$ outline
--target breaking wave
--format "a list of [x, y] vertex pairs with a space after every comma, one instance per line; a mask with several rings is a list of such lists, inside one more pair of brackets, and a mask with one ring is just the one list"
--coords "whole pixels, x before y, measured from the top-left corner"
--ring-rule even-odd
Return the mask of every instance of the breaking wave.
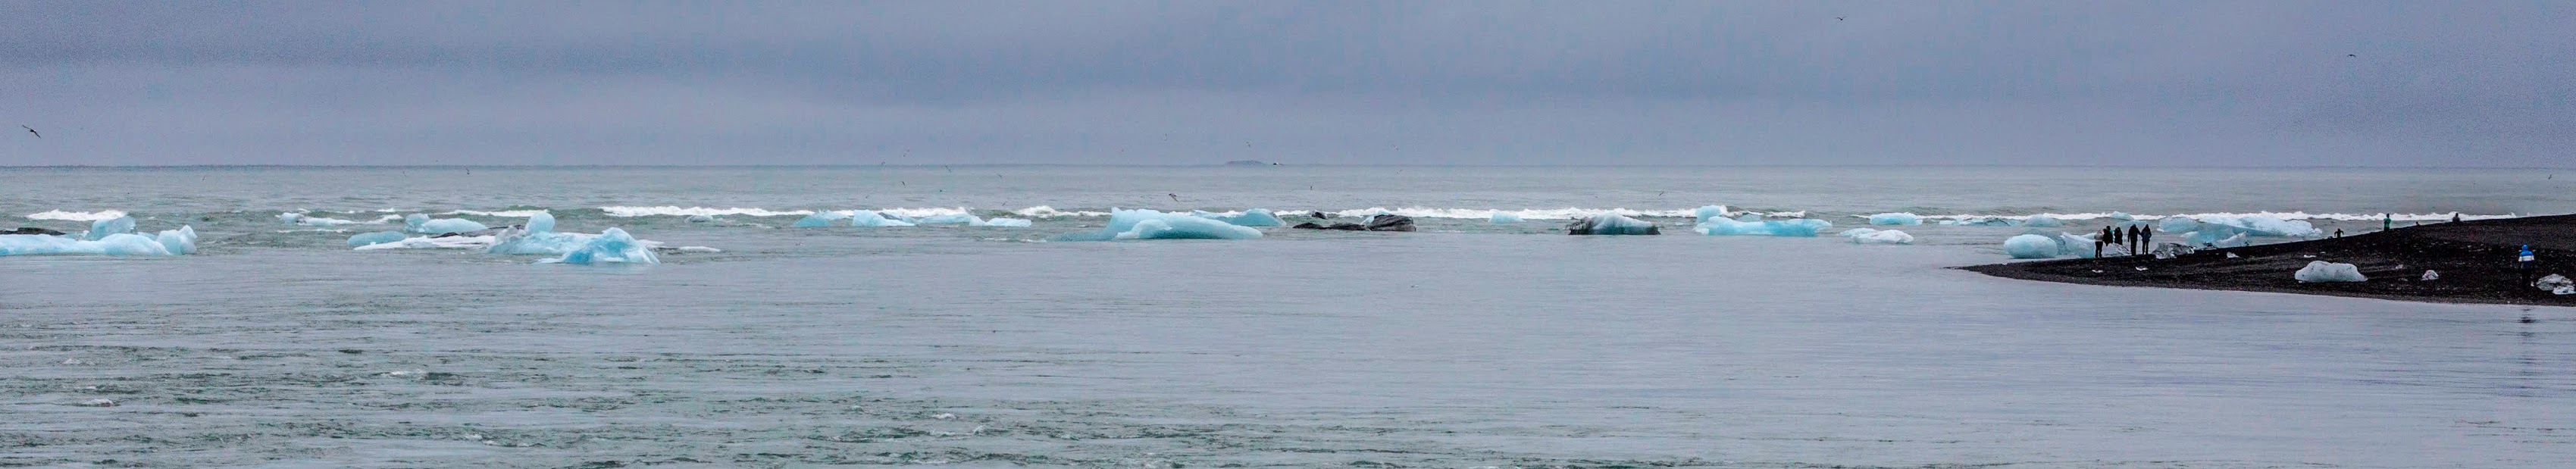
[[25, 215], [26, 219], [37, 220], [92, 221], [113, 219], [126, 216], [126, 212], [115, 210], [105, 210], [94, 212], [68, 212], [60, 210], [51, 210], [44, 212]]

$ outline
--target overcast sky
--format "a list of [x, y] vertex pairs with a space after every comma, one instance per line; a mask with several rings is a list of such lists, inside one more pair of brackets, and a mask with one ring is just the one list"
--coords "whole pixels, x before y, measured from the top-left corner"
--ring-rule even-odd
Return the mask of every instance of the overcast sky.
[[0, 2], [0, 153], [0, 164], [848, 164], [1028, 163], [1205, 164], [1235, 159], [1344, 164], [2011, 164], [2437, 166], [2571, 166], [2576, 158], [2576, 3], [2556, 2], [1494, 2], [678, 2]]

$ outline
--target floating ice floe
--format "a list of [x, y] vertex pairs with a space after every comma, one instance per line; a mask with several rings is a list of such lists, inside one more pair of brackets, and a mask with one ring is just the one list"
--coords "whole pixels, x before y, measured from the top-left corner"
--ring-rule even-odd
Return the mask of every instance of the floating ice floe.
[[116, 210], [105, 210], [93, 212], [70, 212], [59, 210], [49, 210], [49, 211], [30, 214], [23, 216], [31, 220], [95, 221], [126, 217], [127, 213]]
[[1500, 224], [1521, 223], [1525, 220], [1517, 214], [1509, 212], [1499, 211], [1494, 211], [1489, 217], [1489, 222], [1493, 224]]
[[1914, 237], [1904, 232], [1896, 230], [1880, 230], [1868, 228], [1857, 228], [1841, 232], [1840, 236], [1851, 238], [1852, 242], [1858, 244], [1910, 244], [1914, 243]]
[[800, 228], [817, 228], [831, 226], [833, 221], [852, 218], [852, 214], [844, 212], [817, 212], [808, 215], [792, 223], [789, 227]]
[[1759, 216], [1748, 214], [1736, 219], [1730, 219], [1722, 217], [1705, 217], [1696, 225], [1695, 230], [1706, 235], [1730, 235], [1812, 237], [1817, 236], [1820, 230], [1832, 227], [1830, 222], [1815, 219], [1761, 220]]
[[880, 212], [870, 211], [856, 211], [850, 217], [850, 226], [863, 227], [895, 227], [916, 226], [914, 222], [901, 219], [900, 215], [889, 216]]
[[1660, 228], [1652, 223], [1613, 213], [1599, 213], [1572, 223], [1567, 228], [1568, 234], [1577, 235], [1660, 235]]
[[1866, 216], [1870, 225], [1921, 225], [1921, 217], [1911, 213], [1882, 213]]
[[2021, 225], [2028, 227], [2062, 227], [2066, 224], [2061, 220], [2053, 216], [2046, 214], [2041, 214], [2037, 215], [2033, 215], [2022, 221]]
[[282, 223], [290, 225], [327, 227], [362, 223], [361, 222], [336, 218], [314, 217], [302, 213], [290, 212], [280, 213], [278, 218]]
[[595, 236], [588, 236], [581, 245], [558, 258], [542, 260], [538, 263], [558, 263], [580, 265], [606, 263], [659, 264], [658, 257], [653, 253], [651, 243], [635, 239], [621, 229], [612, 227]]
[[2353, 264], [2313, 261], [2294, 273], [2294, 280], [2305, 283], [2332, 282], [2364, 282], [2368, 279]]
[[2059, 241], [2049, 236], [2034, 234], [2024, 234], [2010, 237], [2003, 243], [2003, 247], [2007, 254], [2016, 259], [2040, 259], [2055, 258], [2062, 254], [2062, 249]]
[[348, 240], [349, 246], [363, 246], [401, 241], [409, 237], [400, 231], [379, 231], [381, 232], [364, 233], [351, 236]]
[[469, 233], [486, 230], [490, 228], [478, 222], [460, 219], [431, 219], [428, 215], [415, 213], [404, 217], [406, 230], [414, 233], [433, 234]]
[[1266, 227], [1285, 226], [1284, 220], [1277, 217], [1272, 211], [1262, 208], [1255, 208], [1240, 212], [1219, 213], [1200, 211], [1193, 211], [1191, 215], [1229, 223], [1240, 226], [1255, 227]]
[[1057, 241], [1098, 241], [1156, 239], [1256, 239], [1262, 236], [1261, 230], [1190, 215], [1167, 213], [1146, 209], [1112, 209], [1107, 226], [1100, 231], [1085, 233], [1070, 233], [1051, 238]]
[[23, 235], [0, 235], [0, 255], [81, 254], [129, 256], [157, 256], [180, 255], [195, 253], [197, 236], [192, 227], [184, 226], [176, 230], [165, 230], [149, 236], [133, 233], [133, 221], [130, 217], [120, 216], [116, 218], [94, 221], [92, 230], [79, 236], [31, 234]]
[[1981, 216], [1958, 218], [1941, 220], [1938, 224], [1945, 225], [1972, 226], [2011, 226], [2019, 224], [2019, 220], [2001, 217]]

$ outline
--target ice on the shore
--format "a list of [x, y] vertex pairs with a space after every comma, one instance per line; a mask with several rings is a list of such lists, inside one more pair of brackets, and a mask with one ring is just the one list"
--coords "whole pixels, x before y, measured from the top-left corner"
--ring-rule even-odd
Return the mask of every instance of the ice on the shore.
[[852, 218], [853, 214], [841, 212], [830, 212], [826, 211], [810, 214], [792, 223], [791, 228], [815, 228], [832, 226], [832, 221]]
[[2059, 241], [2048, 236], [2035, 234], [2023, 234], [2008, 238], [2003, 244], [2004, 251], [2014, 259], [2044, 259], [2057, 257], [2062, 253], [2062, 249]]
[[1816, 237], [1820, 230], [1832, 227], [1830, 222], [1814, 219], [1762, 220], [1756, 215], [1747, 215], [1739, 219], [1730, 219], [1721, 217], [1709, 218], [1696, 225], [1695, 230], [1706, 235], [1785, 236], [1783, 237]]
[[1921, 216], [1911, 213], [1882, 213], [1867, 216], [1868, 223], [1872, 225], [1921, 225]]
[[1266, 227], [1285, 226], [1284, 220], [1277, 217], [1272, 211], [1262, 208], [1254, 208], [1238, 213], [1219, 213], [1200, 211], [1193, 211], [1192, 215], [1246, 227]]
[[558, 258], [538, 261], [542, 263], [558, 263], [580, 265], [607, 263], [658, 264], [659, 260], [647, 243], [634, 238], [620, 228], [608, 228], [598, 235], [587, 237], [580, 246]]
[[1854, 244], [1913, 244], [1914, 237], [1902, 231], [1894, 230], [1880, 230], [1868, 228], [1857, 228], [1844, 231], [1840, 235], [1851, 239]]
[[[150, 236], [131, 233], [107, 233], [95, 239], [65, 235], [61, 236], [36, 234], [24, 235], [0, 235], [0, 255], [81, 254], [131, 256], [161, 256], [190, 254], [197, 251], [197, 237], [192, 227], [184, 226], [179, 229], [162, 231]], [[130, 232], [130, 218], [125, 228]]]
[[2428, 269], [2424, 271], [2419, 280], [2422, 281], [2432, 281], [2439, 280], [2440, 276], [2437, 271]]
[[1057, 241], [1102, 241], [1158, 239], [1256, 239], [1262, 236], [1261, 230], [1184, 214], [1166, 213], [1148, 209], [1112, 209], [1108, 225], [1099, 231], [1084, 233], [1070, 233], [1051, 238]]
[[486, 230], [490, 228], [478, 222], [460, 219], [431, 219], [428, 215], [415, 213], [404, 218], [407, 231], [425, 234], [439, 234], [468, 233]]
[[2325, 282], [2364, 282], [2368, 279], [2353, 264], [2313, 261], [2294, 273], [2294, 279], [2300, 282], [2310, 283]]
[[1591, 235], [1653, 235], [1660, 234], [1659, 227], [1653, 223], [1613, 213], [1598, 213], [1567, 226], [1570, 234]]
[[1489, 216], [1489, 222], [1493, 224], [1498, 224], [1521, 223], [1525, 221], [1520, 215], [1510, 212], [1496, 211]]
[[284, 224], [306, 226], [337, 226], [362, 223], [356, 221], [334, 218], [314, 217], [301, 213], [288, 212], [279, 214], [278, 219]]
[[2553, 273], [2533, 282], [2533, 286], [2539, 289], [2548, 291], [2558, 295], [2576, 294], [2576, 281], [2562, 275]]
[[108, 236], [118, 234], [132, 234], [135, 227], [135, 221], [129, 216], [120, 216], [118, 217], [93, 221], [91, 229], [81, 235], [80, 240], [95, 241], [101, 240]]
[[2030, 216], [2021, 223], [2022, 226], [2031, 227], [2062, 227], [2066, 224], [2061, 220], [2052, 216], [2044, 214]]
[[401, 241], [409, 237], [405, 234], [397, 231], [379, 231], [381, 232], [364, 233], [351, 236], [348, 240], [349, 246], [363, 246]]

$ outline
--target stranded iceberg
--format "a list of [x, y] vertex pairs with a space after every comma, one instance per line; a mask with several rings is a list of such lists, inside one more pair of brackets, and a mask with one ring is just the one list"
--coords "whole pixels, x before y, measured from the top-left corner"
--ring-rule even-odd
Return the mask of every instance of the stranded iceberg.
[[148, 256], [181, 255], [195, 253], [197, 236], [192, 227], [184, 226], [176, 230], [165, 230], [153, 235], [134, 234], [134, 220], [126, 215], [114, 218], [94, 221], [91, 230], [77, 236], [65, 235], [19, 234], [0, 235], [0, 255], [75, 254]]
[[1190, 215], [1167, 213], [1146, 209], [1113, 209], [1107, 226], [1100, 231], [1085, 233], [1070, 233], [1051, 238], [1057, 241], [1099, 241], [1153, 239], [1255, 239], [1263, 236], [1260, 230]]
[[406, 230], [414, 233], [435, 234], [469, 233], [491, 229], [480, 223], [468, 220], [458, 219], [431, 219], [428, 215], [415, 213], [405, 217]]

